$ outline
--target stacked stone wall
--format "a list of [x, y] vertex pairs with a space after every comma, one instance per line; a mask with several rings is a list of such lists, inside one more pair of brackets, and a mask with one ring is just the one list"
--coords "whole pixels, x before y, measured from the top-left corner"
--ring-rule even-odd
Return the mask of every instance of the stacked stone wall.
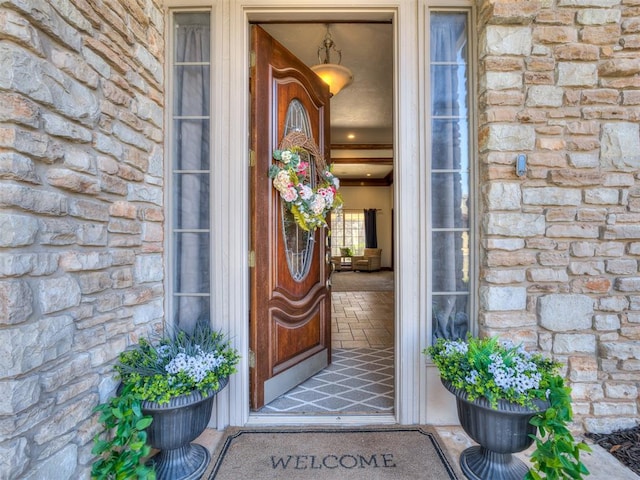
[[[599, 433], [632, 426], [638, 423], [638, 389], [640, 382], [640, 0], [547, 0], [543, 1], [478, 1], [479, 61], [480, 228], [481, 240], [480, 329], [486, 333], [510, 336], [552, 354], [566, 365], [566, 374], [571, 383], [578, 428]], [[516, 175], [515, 164], [518, 153], [527, 155], [527, 172], [522, 178]]]
[[111, 365], [118, 354], [138, 336], [160, 326], [163, 318], [163, 74], [164, 22], [159, 0], [9, 0], [0, 2], [0, 478], [88, 478], [93, 437], [100, 429], [91, 410], [114, 390]]

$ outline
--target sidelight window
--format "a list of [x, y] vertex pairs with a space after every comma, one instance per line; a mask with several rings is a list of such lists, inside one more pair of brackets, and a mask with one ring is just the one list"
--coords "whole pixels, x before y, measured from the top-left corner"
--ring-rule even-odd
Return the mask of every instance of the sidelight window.
[[169, 248], [172, 261], [170, 289], [171, 293], [170, 310], [174, 324], [188, 330], [192, 328], [198, 320], [209, 318], [211, 290], [210, 272], [212, 232], [211, 228], [210, 155], [211, 148], [210, 139], [211, 44], [210, 12], [174, 12], [171, 18], [172, 25], [170, 82], [171, 92], [169, 133], [170, 137], [169, 161], [171, 170], [170, 183], [170, 239]]
[[432, 317], [432, 338], [464, 338], [470, 328], [470, 185], [470, 137], [469, 78], [469, 17], [467, 11], [438, 11], [430, 13], [430, 112], [431, 116], [430, 187], [431, 223], [431, 277], [430, 286]]

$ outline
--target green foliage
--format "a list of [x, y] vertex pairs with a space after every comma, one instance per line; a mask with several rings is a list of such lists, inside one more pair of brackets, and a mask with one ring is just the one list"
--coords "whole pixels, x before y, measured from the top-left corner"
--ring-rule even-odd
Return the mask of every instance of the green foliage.
[[558, 373], [560, 364], [535, 353], [526, 352], [522, 346], [516, 346], [493, 337], [481, 339], [469, 336], [466, 341], [438, 339], [436, 343], [422, 352], [430, 356], [440, 373], [442, 379], [450, 382], [452, 386], [465, 392], [469, 400], [485, 397], [495, 409], [501, 400], [532, 407], [540, 401], [548, 401], [550, 406], [532, 417], [530, 423], [538, 428], [538, 436], [533, 436], [537, 447], [531, 457], [532, 467], [524, 480], [538, 480], [581, 479], [590, 473], [580, 460], [580, 451], [591, 451], [584, 442], [576, 442], [568, 427], [573, 418], [571, 403], [570, 388], [565, 386], [563, 378]]
[[237, 371], [235, 367], [240, 358], [236, 351], [220, 332], [213, 331], [206, 322], [200, 322], [191, 334], [181, 331], [165, 337], [154, 345], [145, 339], [141, 339], [135, 347], [120, 354], [119, 363], [115, 366], [124, 384], [132, 385], [132, 391], [139, 399], [162, 403], [168, 403], [171, 398], [198, 390], [204, 395], [219, 389], [221, 379], [226, 378]]
[[213, 331], [206, 321], [197, 325], [193, 333], [181, 331], [162, 338], [155, 345], [143, 338], [131, 349], [120, 354], [118, 363], [115, 367], [122, 381], [119, 393], [107, 402], [96, 407], [95, 411], [100, 413], [100, 421], [106, 431], [102, 434], [96, 435], [92, 452], [99, 457], [92, 466], [92, 478], [100, 480], [155, 480], [156, 476], [153, 467], [146, 466], [143, 461], [149, 454], [151, 449], [147, 442], [146, 428], [152, 423], [152, 417], [143, 415], [141, 405], [144, 400], [160, 403], [168, 403], [171, 398], [196, 391], [208, 396], [220, 388], [220, 381], [235, 373], [235, 367], [240, 357], [221, 333]]
[[131, 390], [131, 386], [125, 385], [119, 395], [112, 397], [108, 402], [98, 405], [93, 412], [100, 412], [99, 420], [105, 429], [103, 433], [95, 436], [92, 453], [100, 457], [92, 465], [91, 479], [104, 480], [127, 480], [131, 479], [146, 480], [155, 480], [156, 476], [153, 466], [144, 465], [144, 459], [150, 454], [150, 447], [146, 444], [147, 436], [145, 430], [152, 422], [151, 417], [143, 415], [140, 401]]
[[563, 377], [555, 376], [550, 381], [548, 386], [550, 407], [545, 411], [538, 414], [531, 419], [530, 423], [538, 428], [538, 437], [532, 436], [535, 440], [536, 448], [531, 457], [533, 467], [526, 476], [524, 480], [532, 480], [581, 479], [590, 473], [580, 459], [580, 451], [591, 452], [591, 448], [583, 442], [576, 442], [567, 425], [572, 421], [573, 417], [569, 387], [565, 387]]
[[[536, 353], [526, 352], [522, 347], [503, 342], [498, 337], [478, 338], [469, 336], [466, 341], [439, 338], [434, 345], [422, 351], [430, 356], [433, 362], [438, 368], [442, 378], [450, 382], [453, 386], [466, 392], [469, 400], [485, 397], [495, 409], [499, 400], [504, 400], [526, 406], [533, 406], [535, 400], [546, 400], [547, 382], [556, 375], [560, 365]], [[502, 377], [492, 370], [496, 365], [502, 366]], [[528, 368], [518, 375], [513, 372], [524, 366]], [[518, 387], [530, 385], [535, 385], [525, 389]]]
[[[284, 206], [292, 214], [297, 225], [305, 231], [314, 232], [317, 228], [328, 227], [326, 220], [327, 215], [332, 211], [338, 210], [344, 204], [338, 191], [340, 183], [338, 178], [333, 175], [330, 168], [325, 167], [321, 170], [313, 156], [320, 152], [309, 151], [306, 147], [296, 145], [283, 150], [278, 149], [273, 151], [273, 158], [278, 162], [271, 165], [268, 171], [274, 187], [279, 193]], [[310, 144], [306, 138], [305, 145]]]
[[344, 248], [340, 248], [341, 254], [342, 256], [347, 257], [352, 257], [353, 255], [353, 250], [349, 247], [342, 247]]

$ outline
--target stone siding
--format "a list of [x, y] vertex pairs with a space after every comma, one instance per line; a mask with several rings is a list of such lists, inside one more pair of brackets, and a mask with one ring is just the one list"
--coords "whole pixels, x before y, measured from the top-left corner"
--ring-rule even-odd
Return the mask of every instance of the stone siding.
[[[640, 107], [640, 3], [636, 0], [548, 0], [540, 1], [478, 1], [479, 65], [479, 114], [481, 241], [480, 329], [484, 333], [511, 337], [546, 351], [567, 365], [566, 373], [572, 386], [577, 429], [605, 432], [638, 424], [638, 387], [640, 383]], [[515, 176], [516, 155], [527, 155], [527, 173], [522, 177]]]
[[92, 409], [112, 393], [115, 385], [111, 365], [119, 353], [140, 335], [161, 326], [163, 314], [163, 186], [164, 20], [159, 0], [109, 0], [98, 2], [79, 0], [6, 0], [0, 7], [0, 478], [55, 479], [88, 478], [92, 459], [92, 437], [100, 430]]
[[[142, 334], [160, 328], [164, 314], [164, 181], [163, 177], [164, 97], [164, 18], [160, 0], [6, 0], [0, 4], [0, 478], [87, 478], [92, 460], [92, 438], [100, 429], [91, 410], [116, 387], [111, 366], [120, 351]], [[546, 351], [563, 362], [573, 390], [576, 428], [600, 433], [637, 424], [640, 379], [640, 0], [569, 0], [511, 1], [479, 0], [478, 5], [479, 231], [480, 256], [479, 319], [481, 332], [511, 337]], [[527, 175], [515, 176], [516, 155], [527, 155]]]

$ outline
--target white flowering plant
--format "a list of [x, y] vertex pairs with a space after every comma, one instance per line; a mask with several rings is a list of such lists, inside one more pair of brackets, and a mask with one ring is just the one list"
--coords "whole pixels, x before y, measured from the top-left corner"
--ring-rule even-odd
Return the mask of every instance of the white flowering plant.
[[206, 321], [197, 325], [192, 333], [181, 331], [165, 337], [154, 343], [142, 337], [135, 347], [120, 354], [118, 363], [115, 367], [124, 385], [131, 385], [131, 391], [138, 399], [160, 403], [167, 403], [171, 398], [197, 390], [204, 394], [219, 389], [221, 380], [236, 372], [235, 367], [239, 360], [239, 355], [222, 333], [212, 330]]
[[273, 157], [276, 163], [272, 164], [269, 170], [269, 176], [272, 180], [274, 188], [278, 191], [287, 208], [292, 214], [296, 222], [302, 229], [313, 232], [318, 228], [327, 226], [326, 217], [329, 212], [338, 209], [342, 206], [342, 198], [338, 191], [340, 184], [339, 179], [331, 172], [330, 168], [325, 168], [316, 175], [315, 186], [312, 181], [315, 169], [307, 161], [303, 160], [301, 154], [305, 149], [298, 146], [294, 146], [287, 149], [273, 151]]
[[469, 401], [484, 397], [494, 409], [498, 409], [500, 400], [539, 410], [541, 403], [548, 406], [531, 417], [530, 424], [537, 426], [536, 449], [531, 455], [532, 469], [525, 475], [525, 480], [558, 479], [581, 479], [590, 473], [580, 460], [580, 451], [591, 451], [584, 442], [576, 442], [569, 428], [573, 415], [571, 404], [571, 389], [564, 384], [564, 379], [559, 373], [561, 364], [535, 352], [529, 352], [521, 345], [496, 337], [479, 338], [468, 335], [466, 340], [440, 338], [422, 353], [429, 355], [439, 372], [442, 380], [449, 383], [456, 390], [465, 392]]
[[471, 336], [464, 340], [452, 340], [440, 338], [426, 350], [439, 370], [441, 377], [453, 386], [466, 392], [470, 401], [484, 396], [495, 408], [499, 399], [530, 407], [535, 399], [546, 400], [550, 381], [554, 377], [558, 375], [560, 364], [545, 357], [538, 353], [531, 353], [509, 341], [504, 341], [494, 337], [480, 339]]

